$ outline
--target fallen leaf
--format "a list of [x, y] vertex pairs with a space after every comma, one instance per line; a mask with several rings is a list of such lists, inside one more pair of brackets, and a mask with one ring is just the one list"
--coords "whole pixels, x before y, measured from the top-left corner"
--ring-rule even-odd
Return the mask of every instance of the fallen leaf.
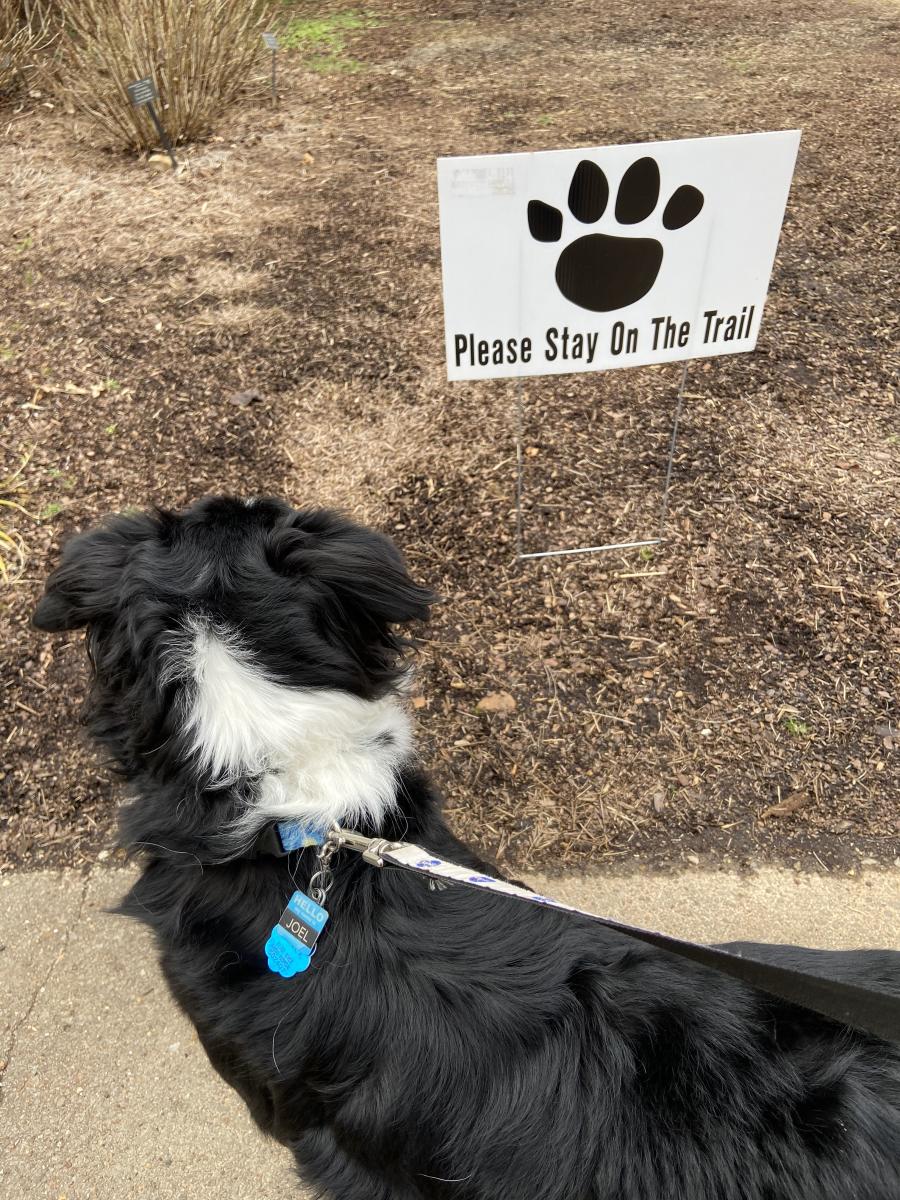
[[309, 152], [305, 152], [303, 156], [303, 163], [306, 165], [310, 165], [314, 163], [315, 159], [314, 155]]
[[496, 692], [487, 695], [477, 702], [476, 711], [485, 712], [507, 714], [516, 710], [516, 702], [513, 696], [506, 692]]
[[264, 397], [257, 389], [248, 389], [244, 391], [232, 394], [229, 398], [231, 403], [240, 406], [246, 406], [254, 402], [262, 401]]
[[764, 820], [771, 817], [777, 817], [791, 815], [805, 806], [809, 800], [809, 794], [801, 792], [793, 792], [786, 796], [783, 800], [769, 807], [762, 812], [760, 819]]
[[665, 793], [662, 791], [658, 791], [653, 796], [652, 801], [654, 809], [657, 813], [662, 812], [666, 806], [667, 802]]
[[412, 700], [412, 705], [414, 709], [421, 709], [427, 706], [427, 699], [423, 696], [415, 696]]

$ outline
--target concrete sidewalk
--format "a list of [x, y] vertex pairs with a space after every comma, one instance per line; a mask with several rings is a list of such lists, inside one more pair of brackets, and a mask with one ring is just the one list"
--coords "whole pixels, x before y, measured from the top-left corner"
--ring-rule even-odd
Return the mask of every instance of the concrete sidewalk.
[[[288, 1153], [256, 1132], [240, 1101], [209, 1067], [190, 1025], [179, 1015], [168, 995], [147, 933], [132, 923], [103, 912], [129, 887], [131, 871], [98, 867], [88, 877], [68, 872], [10, 875], [0, 882], [0, 1070], [3, 1080], [0, 1114], [0, 1196], [5, 1200], [256, 1200], [286, 1200], [299, 1197]], [[537, 888], [570, 903], [699, 940], [718, 941], [742, 938], [834, 947], [885, 946], [900, 948], [900, 870], [867, 873], [861, 878], [807, 876], [767, 868], [751, 877], [696, 871], [676, 876], [614, 875], [530, 880]]]

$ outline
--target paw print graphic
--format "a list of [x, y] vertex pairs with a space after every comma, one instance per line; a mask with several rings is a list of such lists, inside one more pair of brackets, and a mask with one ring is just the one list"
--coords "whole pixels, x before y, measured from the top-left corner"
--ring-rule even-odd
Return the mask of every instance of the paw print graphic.
[[[608, 312], [626, 307], [645, 297], [656, 281], [663, 261], [664, 246], [657, 238], [593, 232], [576, 238], [561, 251], [554, 274], [560, 291], [571, 303], [595, 312]], [[618, 226], [635, 226], [645, 221], [656, 210], [660, 195], [660, 174], [656, 160], [645, 156], [627, 168], [616, 194], [614, 214]], [[610, 193], [609, 184], [601, 168], [589, 160], [581, 160], [573, 175], [568, 194], [568, 208], [575, 220], [585, 225], [597, 224], [606, 211]], [[679, 230], [694, 220], [703, 208], [704, 195], [692, 185], [682, 185], [670, 197], [661, 216], [664, 230]], [[564, 221], [562, 211], [537, 199], [528, 203], [528, 226], [534, 240], [551, 243], [561, 241]]]

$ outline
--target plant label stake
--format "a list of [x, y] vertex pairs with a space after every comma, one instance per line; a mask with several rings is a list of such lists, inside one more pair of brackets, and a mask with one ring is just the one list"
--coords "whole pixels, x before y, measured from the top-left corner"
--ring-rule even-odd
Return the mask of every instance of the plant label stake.
[[158, 93], [152, 78], [148, 77], [133, 82], [126, 87], [133, 107], [145, 107], [154, 125], [162, 144], [172, 163], [173, 169], [178, 166], [172, 145], [164, 129], [154, 106], [154, 102], [158, 97]]
[[276, 58], [279, 45], [277, 37], [274, 33], [268, 32], [262, 32], [262, 38], [266, 47], [272, 52], [271, 65], [271, 88], [273, 104], [277, 103], [276, 68]]
[[[543, 152], [438, 159], [438, 177], [446, 350], [449, 381], [516, 378], [516, 546], [519, 560], [655, 546], [664, 539], [679, 421], [682, 414], [688, 360], [752, 351], [756, 344], [800, 138], [799, 130]], [[683, 363], [664, 479], [658, 536], [526, 553], [523, 541], [522, 495], [523, 377], [599, 371], [669, 362]]]

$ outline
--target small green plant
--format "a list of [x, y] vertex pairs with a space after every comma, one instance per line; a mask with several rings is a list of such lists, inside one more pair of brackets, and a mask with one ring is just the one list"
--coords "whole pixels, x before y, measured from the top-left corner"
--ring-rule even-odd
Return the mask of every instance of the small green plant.
[[797, 737], [806, 737], [810, 735], [811, 730], [807, 723], [800, 719], [792, 716], [784, 717], [784, 727], [790, 735]]
[[75, 481], [69, 477], [65, 476], [59, 468], [47, 468], [46, 472], [49, 478], [54, 480], [63, 488], [70, 490], [75, 487]]
[[358, 60], [337, 55], [321, 57], [310, 60], [307, 64], [310, 70], [321, 74], [354, 73], [365, 69], [365, 64]]
[[114, 422], [105, 427], [105, 432], [108, 437], [113, 437], [117, 433], [118, 427], [117, 423]]
[[38, 515], [40, 520], [47, 520], [51, 519], [57, 515], [62, 511], [63, 505], [54, 501], [45, 505]]
[[345, 55], [348, 35], [378, 26], [377, 20], [365, 13], [353, 10], [315, 18], [293, 18], [286, 23], [281, 35], [281, 43], [285, 48], [300, 50], [306, 64], [311, 70], [323, 73], [354, 72], [365, 69], [365, 64]]
[[120, 392], [122, 389], [122, 384], [115, 379], [109, 378], [104, 381], [103, 387], [106, 392], [114, 394]]
[[15, 355], [15, 350], [10, 345], [7, 344], [0, 346], [0, 360], [5, 361], [11, 360]]
[[642, 547], [639, 552], [639, 557], [646, 562], [652, 561], [654, 557], [654, 550], [650, 547]]
[[24, 253], [31, 249], [33, 245], [33, 239], [31, 235], [27, 235], [15, 244], [15, 251], [18, 253]]

